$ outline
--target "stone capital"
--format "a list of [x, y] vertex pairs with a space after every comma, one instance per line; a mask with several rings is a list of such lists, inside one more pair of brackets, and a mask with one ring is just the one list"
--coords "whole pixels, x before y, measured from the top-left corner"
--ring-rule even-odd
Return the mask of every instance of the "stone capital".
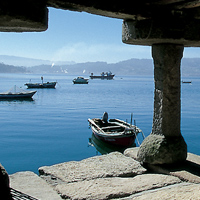
[[160, 19], [158, 15], [157, 18], [148, 19], [142, 20], [124, 20], [122, 27], [122, 41], [127, 44], [138, 45], [152, 46], [154, 44], [168, 43], [175, 44], [181, 44], [187, 47], [200, 47], [200, 34], [196, 34], [200, 32], [200, 19], [196, 19], [190, 20], [186, 18], [166, 17]]

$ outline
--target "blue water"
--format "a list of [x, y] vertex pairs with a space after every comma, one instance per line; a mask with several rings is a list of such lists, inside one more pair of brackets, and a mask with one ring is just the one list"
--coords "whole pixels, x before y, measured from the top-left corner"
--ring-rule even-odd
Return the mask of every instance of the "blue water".
[[[88, 128], [88, 118], [101, 117], [104, 111], [109, 112], [109, 118], [117, 118], [130, 121], [130, 115], [133, 113], [137, 126], [141, 128], [146, 136], [150, 134], [152, 126], [153, 114], [154, 82], [153, 77], [131, 76], [116, 76], [115, 80], [90, 80], [89, 85], [73, 85], [71, 80], [77, 76], [61, 75], [44, 75], [44, 81], [59, 81], [55, 89], [37, 89], [37, 93], [33, 97], [33, 101], [0, 101], [0, 120], [1, 124], [0, 135], [0, 161], [10, 174], [20, 171], [30, 170], [37, 173], [39, 167], [46, 165], [51, 165], [63, 162], [75, 160], [78, 161], [96, 155], [98, 151], [93, 147], [87, 144], [92, 134], [91, 129]], [[200, 155], [199, 136], [200, 126], [199, 122], [200, 116], [200, 107], [199, 103], [200, 95], [200, 80], [197, 78], [190, 78], [193, 84], [182, 84], [182, 94], [181, 98], [182, 106], [182, 112], [181, 131], [188, 145], [188, 151]], [[14, 85], [25, 88], [24, 83], [31, 81], [34, 82], [40, 82], [40, 75], [22, 74], [0, 74], [0, 92], [8, 90]]]

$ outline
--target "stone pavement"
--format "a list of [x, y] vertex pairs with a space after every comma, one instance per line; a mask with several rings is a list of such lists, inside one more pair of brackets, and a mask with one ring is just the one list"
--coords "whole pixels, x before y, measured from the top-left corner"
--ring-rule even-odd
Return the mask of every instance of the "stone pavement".
[[24, 172], [18, 172], [9, 176], [10, 178], [10, 187], [15, 189], [16, 190], [31, 196], [37, 199], [44, 200], [59, 200], [61, 199], [60, 195], [58, 195], [56, 191], [52, 189], [52, 187], [48, 184], [47, 184], [45, 180], [41, 179], [38, 175], [32, 172], [28, 171]]
[[10, 176], [11, 187], [27, 194], [41, 200], [77, 199], [89, 199], [93, 200], [108, 199], [136, 199], [140, 200], [147, 199], [195, 199], [193, 200], [200, 199], [200, 156], [188, 153], [188, 157], [186, 162], [178, 166], [160, 166], [150, 165], [143, 167], [136, 160], [138, 148], [130, 148], [125, 151], [124, 155], [118, 152], [114, 152], [106, 155], [92, 157], [78, 162], [75, 161], [57, 164], [52, 166], [39, 167], [40, 177], [32, 172], [21, 172], [11, 175]]

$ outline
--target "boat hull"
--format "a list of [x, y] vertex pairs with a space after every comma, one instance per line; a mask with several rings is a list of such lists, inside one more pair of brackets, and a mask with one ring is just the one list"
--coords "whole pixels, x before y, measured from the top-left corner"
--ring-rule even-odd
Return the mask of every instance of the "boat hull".
[[88, 84], [88, 81], [73, 81], [74, 84]]
[[78, 78], [73, 79], [73, 83], [76, 84], [88, 84], [88, 79], [86, 79], [82, 77], [78, 77]]
[[[105, 154], [117, 151], [123, 153], [124, 151], [127, 147], [125, 146], [119, 146], [113, 145], [109, 143], [103, 141], [99, 139], [93, 134], [92, 135], [90, 139], [89, 137], [89, 144], [90, 144], [95, 147], [97, 151], [101, 153], [102, 155]], [[136, 146], [135, 142], [131, 147], [135, 147]]]
[[92, 131], [95, 136], [100, 140], [107, 143], [114, 145], [126, 147], [128, 147], [132, 146], [135, 142], [135, 135], [128, 135], [114, 136], [102, 135], [100, 134], [92, 128]]
[[42, 84], [38, 83], [26, 83], [25, 85], [29, 88], [55, 88], [57, 82], [48, 82], [46, 83], [40, 83]]
[[91, 75], [90, 78], [93, 79], [105, 79], [109, 80], [113, 79], [115, 75], [103, 76], [95, 76]]
[[32, 96], [37, 92], [35, 91], [27, 93], [12, 94], [0, 94], [0, 100], [5, 99], [3, 100], [7, 99], [5, 100], [10, 99], [8, 100], [12, 99], [10, 100], [19, 99], [28, 99], [32, 98]]

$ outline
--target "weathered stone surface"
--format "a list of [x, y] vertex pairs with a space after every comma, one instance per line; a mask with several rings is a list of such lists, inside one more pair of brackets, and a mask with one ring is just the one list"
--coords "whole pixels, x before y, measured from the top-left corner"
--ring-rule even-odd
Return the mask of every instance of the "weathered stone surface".
[[154, 113], [153, 120], [152, 133], [145, 139], [140, 147], [139, 151], [137, 156], [139, 161], [143, 163], [156, 164], [170, 164], [178, 162], [185, 161], [187, 156], [187, 146], [181, 134], [180, 127], [180, 110], [181, 106], [180, 101], [180, 67], [181, 59], [183, 55], [183, 45], [167, 44], [154, 44], [152, 47], [152, 54], [154, 61], [154, 80], [155, 84], [154, 97]]
[[134, 176], [146, 172], [146, 169], [142, 167], [139, 163], [131, 158], [129, 158], [118, 152], [114, 152], [107, 155], [97, 156], [82, 160], [82, 161], [77, 162], [75, 161], [58, 164], [57, 165], [40, 167], [39, 170], [40, 175], [46, 177], [50, 176], [51, 179], [47, 179], [51, 181], [53, 177], [53, 182], [63, 182], [67, 183], [85, 180], [89, 180], [98, 178], [113, 177], [121, 177]]
[[1, 0], [0, 3], [0, 31], [3, 32], [29, 32], [38, 31], [36, 32], [44, 31], [47, 29], [48, 25], [48, 10], [46, 7], [46, 3], [45, 1], [37, 0], [15, 1], [11, 0], [7, 0], [5, 1]]
[[7, 173], [7, 172], [4, 167], [0, 164], [0, 199], [10, 200], [12, 199], [11, 197], [9, 183], [9, 177]]
[[179, 178], [184, 181], [192, 183], [200, 183], [200, 177], [194, 174], [189, 172], [189, 171], [186, 170], [188, 169], [184, 169], [182, 170], [173, 172], [172, 170], [170, 173], [168, 173]]
[[154, 44], [166, 43], [171, 44], [182, 44], [187, 47], [200, 47], [200, 35], [191, 35], [195, 32], [199, 32], [200, 30], [199, 19], [188, 20], [184, 18], [178, 18], [174, 16], [162, 18], [162, 15], [156, 17], [158, 18], [142, 20], [131, 20], [133, 19], [124, 20], [122, 28], [122, 41], [127, 44], [137, 45], [141, 45], [150, 46]]
[[156, 135], [152, 134], [145, 138], [145, 139], [141, 145], [139, 151], [138, 150], [137, 160], [143, 163], [156, 164], [171, 164], [180, 162], [185, 161], [185, 160], [187, 156], [187, 146], [183, 138], [184, 137], [166, 137], [162, 135]]
[[56, 191], [54, 191], [52, 187], [46, 183], [46, 181], [42, 179], [37, 175], [32, 172], [27, 171], [25, 172], [20, 172], [10, 175], [10, 177], [11, 187], [21, 192], [36, 198], [43, 200], [57, 200], [61, 199], [60, 195], [58, 195]]
[[[176, 176], [177, 177], [183, 181], [189, 182], [192, 183], [200, 183], [200, 156], [190, 153], [189, 152], [187, 158], [186, 162], [181, 163], [181, 165], [151, 165], [149, 164], [144, 167], [146, 167], [152, 171], [156, 173], [160, 173], [170, 175]], [[125, 150], [124, 155], [125, 155], [132, 158], [137, 160], [137, 153], [139, 149], [140, 148], [129, 148]]]
[[[198, 8], [200, 5], [198, 1], [194, 0], [187, 1], [187, 0], [168, 0], [151, 1], [147, 0], [139, 1], [125, 1], [127, 2], [117, 1], [113, 2], [113, 1], [106, 2], [106, 3], [99, 0], [88, 1], [82, 0], [47, 0], [47, 4], [48, 6], [57, 8], [64, 9], [89, 12], [90, 13], [97, 14], [110, 17], [114, 17], [124, 19], [135, 19], [139, 20], [152, 18], [157, 16], [159, 20], [163, 20], [171, 22], [172, 21], [167, 19], [169, 19], [169, 15], [171, 16], [173, 15], [181, 18], [182, 20], [199, 19], [200, 14]], [[179, 28], [183, 24], [177, 24]], [[176, 21], [178, 20], [173, 20]]]
[[177, 184], [177, 185], [169, 187], [151, 191], [136, 195], [132, 196], [128, 198], [122, 198], [125, 200], [148, 200], [161, 200], [159, 199], [166, 200], [172, 199], [183, 200], [189, 200], [187, 199], [194, 200], [199, 200], [200, 198], [200, 185], [198, 184]]
[[117, 177], [111, 178], [104, 178], [86, 181], [83, 181], [65, 184], [61, 184], [56, 186], [56, 190], [60, 193], [63, 198], [68, 199], [66, 198], [80, 200], [78, 199], [96, 200], [116, 198], [120, 198], [123, 197], [128, 196], [135, 193], [151, 189], [163, 187], [168, 185], [175, 184], [180, 182], [180, 179], [177, 178], [172, 176], [153, 174], [147, 174], [143, 175], [139, 175], [132, 178], [121, 178]]
[[[11, 182], [11, 186], [15, 189], [34, 197], [42, 200], [61, 199], [61, 197], [65, 199], [87, 199], [91, 200], [110, 199], [132, 199], [161, 199], [188, 199], [198, 199], [199, 195], [200, 184], [192, 184], [187, 182], [199, 183], [200, 171], [200, 156], [189, 153], [188, 160], [182, 165], [148, 165], [156, 168], [150, 168], [158, 173], [153, 174], [138, 166], [139, 162], [131, 162], [135, 160], [127, 157], [119, 153], [115, 152], [102, 156], [97, 156], [83, 160], [79, 162], [75, 162], [61, 163], [61, 164], [48, 167], [42, 167], [40, 168], [48, 168], [49, 173], [53, 171], [49, 179], [55, 179], [56, 185], [52, 193], [52, 188], [43, 180], [35, 174], [31, 172], [23, 172], [10, 175]], [[126, 150], [125, 154], [131, 157], [135, 157], [139, 148], [131, 148]], [[135, 174], [134, 170], [136, 170], [139, 175], [134, 176]], [[137, 166], [128, 167], [133, 164]], [[54, 195], [56, 190], [58, 194]], [[109, 173], [105, 173], [107, 169]], [[95, 172], [95, 176], [91, 175]], [[59, 178], [55, 175], [59, 174]], [[43, 170], [43, 175], [46, 176]], [[44, 187], [43, 184], [48, 186]]]
[[131, 148], [127, 148], [124, 152], [123, 154], [128, 157], [130, 157], [134, 159], [135, 160], [137, 160], [137, 155], [139, 148], [140, 147], [135, 147]]
[[187, 160], [194, 163], [198, 165], [200, 165], [200, 156], [198, 155], [196, 155], [192, 153], [188, 153]]
[[180, 67], [184, 49], [183, 45], [165, 44], [157, 44], [152, 46], [152, 56], [154, 60], [154, 81], [155, 85], [154, 96], [154, 114], [153, 119], [152, 134], [155, 134], [168, 136], [172, 136], [172, 137], [181, 135], [180, 128], [180, 118], [181, 114], [180, 113], [181, 109], [180, 98]]

